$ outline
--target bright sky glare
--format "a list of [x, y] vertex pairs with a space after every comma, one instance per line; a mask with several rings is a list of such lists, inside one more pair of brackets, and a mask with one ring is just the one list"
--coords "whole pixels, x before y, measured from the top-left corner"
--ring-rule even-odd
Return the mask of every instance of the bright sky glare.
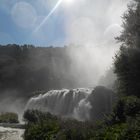
[[40, 24], [34, 31], [35, 34], [41, 27], [42, 26], [46, 23], [44, 22], [48, 22], [47, 21], [50, 17], [55, 11], [59, 6], [62, 2], [64, 5], [64, 6], [69, 5], [70, 5], [75, 1], [73, 0], [58, 0], [58, 1], [54, 7], [50, 12], [44, 19]]
[[66, 4], [71, 4], [75, 1], [73, 0], [64, 0], [62, 1]]
[[34, 31], [35, 34], [41, 27], [41, 25], [42, 27], [45, 23], [55, 11], [62, 2], [64, 0], [59, 0], [55, 6], [50, 12], [44, 19], [40, 24]]
[[[126, 9], [126, 6], [129, 0], [38, 0], [34, 1], [22, 0], [23, 1], [15, 0], [10, 1], [8, 0], [0, 0], [0, 44], [8, 44], [12, 43], [21, 44], [32, 44], [42, 46], [54, 45], [57, 46], [61, 45], [62, 46], [66, 44], [77, 43], [81, 42], [82, 44], [86, 42], [87, 43], [99, 43], [93, 41], [98, 41], [98, 37], [102, 37], [110, 39], [114, 30], [118, 33], [121, 24], [122, 24], [121, 16]], [[101, 38], [100, 38], [100, 42], [102, 42]]]

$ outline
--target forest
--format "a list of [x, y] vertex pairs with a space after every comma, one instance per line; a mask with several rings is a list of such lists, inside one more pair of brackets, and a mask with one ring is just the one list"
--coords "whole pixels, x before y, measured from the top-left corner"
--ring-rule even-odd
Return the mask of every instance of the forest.
[[[10, 95], [13, 96], [17, 96], [25, 98], [29, 97], [34, 95], [34, 92], [45, 91], [47, 91], [53, 89], [61, 89], [62, 87], [69, 88], [73, 88], [76, 84], [78, 87], [78, 83], [76, 79], [75, 74], [72, 74], [70, 66], [71, 66], [72, 61], [70, 57], [67, 52], [72, 48], [70, 47], [53, 47], [36, 47], [32, 45], [24, 45], [22, 46], [14, 44], [4, 45], [0, 45], [0, 88], [1, 94], [5, 92], [4, 91], [8, 90], [10, 91], [15, 90], [17, 91], [16, 95]], [[74, 65], [73, 68], [74, 70]]]

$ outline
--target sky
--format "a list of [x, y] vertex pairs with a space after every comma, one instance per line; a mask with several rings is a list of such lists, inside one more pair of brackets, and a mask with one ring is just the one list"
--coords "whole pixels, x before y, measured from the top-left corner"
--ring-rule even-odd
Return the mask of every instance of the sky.
[[[114, 40], [114, 37], [118, 35], [122, 29], [121, 27], [122, 21], [121, 17], [124, 12], [127, 8], [127, 4], [129, 0], [0, 0], [0, 44], [32, 44], [36, 46], [63, 46], [69, 44], [83, 44], [81, 45], [90, 44], [99, 45], [99, 44], [108, 42]], [[49, 18], [47, 17], [49, 14]]]

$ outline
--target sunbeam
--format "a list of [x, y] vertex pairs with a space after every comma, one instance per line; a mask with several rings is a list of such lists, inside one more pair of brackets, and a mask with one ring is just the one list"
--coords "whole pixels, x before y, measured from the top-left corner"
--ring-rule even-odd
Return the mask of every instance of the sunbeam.
[[49, 18], [55, 11], [62, 2], [64, 0], [59, 0], [56, 4], [55, 6], [50, 12], [44, 19], [40, 24], [41, 25], [37, 26], [33, 33], [36, 33], [45, 23]]

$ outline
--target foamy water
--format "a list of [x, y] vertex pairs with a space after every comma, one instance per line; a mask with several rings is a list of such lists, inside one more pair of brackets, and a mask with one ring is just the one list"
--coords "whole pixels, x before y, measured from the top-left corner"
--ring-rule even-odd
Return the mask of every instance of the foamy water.
[[[89, 101], [87, 100], [86, 100], [89, 94], [91, 94], [92, 89], [86, 89], [82, 88], [80, 89], [76, 89], [70, 90], [66, 89], [60, 90], [52, 90], [42, 95], [41, 93], [39, 96], [31, 98], [28, 103], [26, 108], [29, 109], [36, 109], [52, 113], [52, 114], [59, 115], [67, 117], [70, 117], [82, 120], [86, 120], [89, 119], [89, 115], [81, 115], [81, 105], [87, 110], [89, 110], [90, 109], [90, 105]], [[90, 113], [87, 111], [86, 111], [86, 113]], [[89, 103], [89, 106], [86, 105], [88, 105]]]
[[23, 137], [22, 137], [24, 133], [24, 129], [9, 128], [6, 127], [0, 127], [0, 140], [23, 140]]
[[59, 116], [74, 118], [82, 121], [91, 119], [93, 115], [91, 114], [96, 114], [97, 110], [96, 108], [103, 108], [102, 111], [104, 110], [105, 111], [101, 113], [109, 112], [111, 107], [112, 97], [112, 92], [109, 90], [103, 87], [99, 87], [97, 91], [96, 89], [96, 93], [93, 88], [84, 88], [68, 90], [69, 89], [57, 90], [51, 90], [44, 94], [40, 94], [39, 96], [31, 98], [28, 102], [26, 108], [27, 109], [35, 109], [47, 112], [49, 112], [56, 115], [61, 115]]

